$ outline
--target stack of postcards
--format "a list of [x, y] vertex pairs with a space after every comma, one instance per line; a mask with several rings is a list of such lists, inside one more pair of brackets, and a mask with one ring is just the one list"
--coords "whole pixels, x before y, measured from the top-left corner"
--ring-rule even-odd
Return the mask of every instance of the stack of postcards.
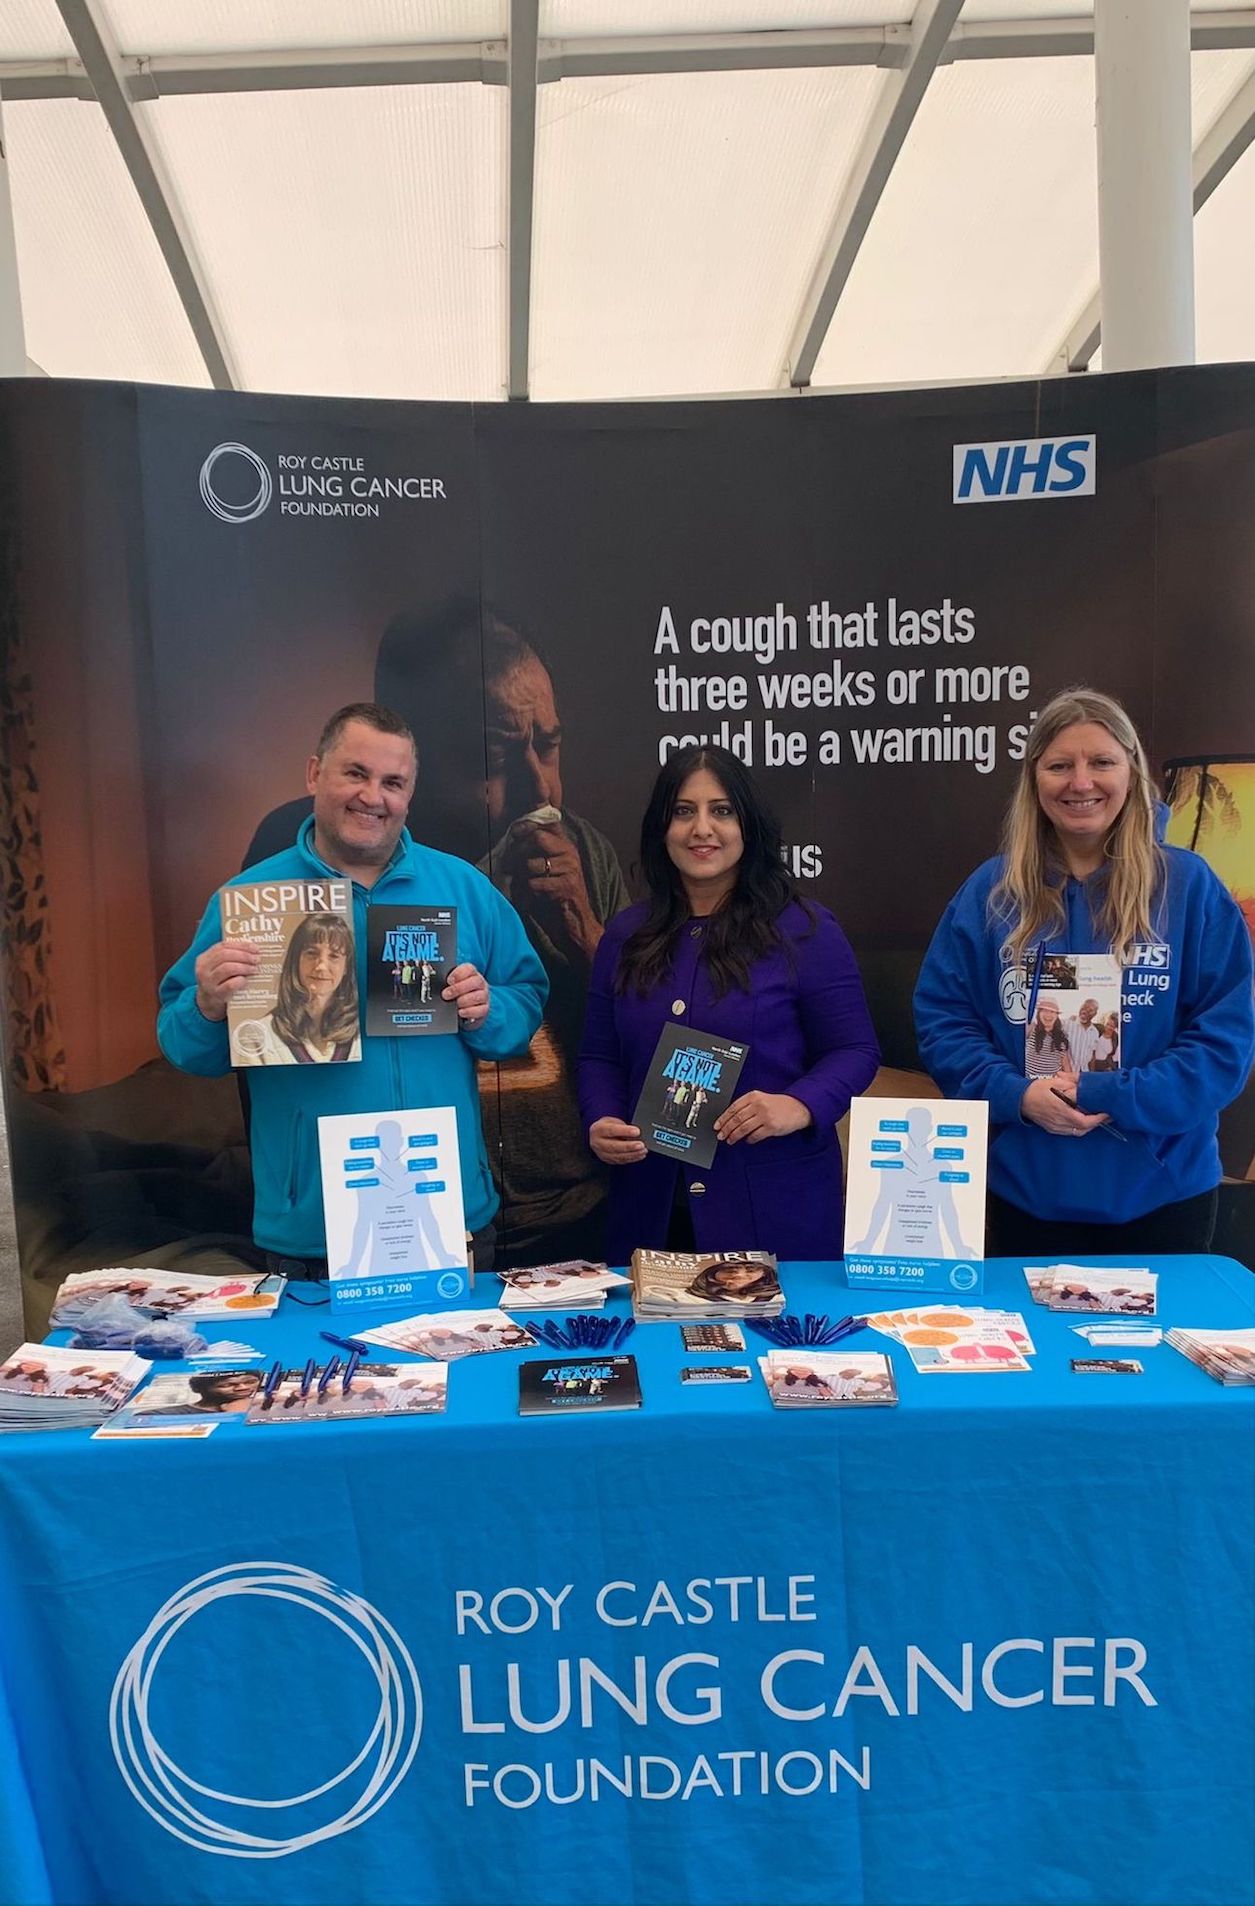
[[147, 1360], [125, 1351], [83, 1351], [25, 1342], [0, 1365], [0, 1430], [54, 1429], [98, 1426], [128, 1398], [152, 1367]]
[[1165, 1341], [1201, 1368], [1216, 1381], [1226, 1386], [1242, 1386], [1255, 1384], [1255, 1328], [1211, 1329], [1173, 1328], [1166, 1333]]
[[508, 1312], [547, 1310], [595, 1311], [604, 1307], [607, 1293], [628, 1283], [624, 1275], [610, 1270], [605, 1264], [586, 1260], [570, 1260], [535, 1267], [506, 1270], [498, 1273], [504, 1287], [500, 1308]]
[[783, 1313], [785, 1301], [774, 1255], [758, 1251], [692, 1254], [638, 1248], [633, 1254], [631, 1266], [632, 1303], [635, 1316], [640, 1322], [662, 1318], [674, 1320], [743, 1316], [770, 1317]]

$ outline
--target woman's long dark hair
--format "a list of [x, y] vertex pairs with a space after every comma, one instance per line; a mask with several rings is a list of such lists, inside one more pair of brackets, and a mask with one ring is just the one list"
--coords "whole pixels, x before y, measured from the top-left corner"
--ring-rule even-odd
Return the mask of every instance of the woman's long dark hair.
[[[356, 972], [352, 933], [343, 916], [324, 913], [307, 914], [294, 931], [285, 955], [272, 1018], [275, 1030], [286, 1041], [299, 1043], [307, 1038], [337, 1045], [351, 1042], [360, 1030]], [[308, 996], [298, 982], [300, 959], [307, 947], [328, 944], [334, 952], [345, 955], [345, 974], [329, 1001], [321, 1025], [315, 1025], [308, 1010]]]
[[682, 881], [667, 852], [666, 837], [683, 785], [691, 775], [704, 769], [720, 784], [740, 825], [744, 845], [734, 889], [707, 920], [703, 952], [716, 998], [734, 989], [748, 990], [751, 965], [782, 941], [777, 918], [798, 897], [797, 885], [781, 860], [781, 825], [765, 804], [748, 770], [732, 753], [718, 746], [691, 745], [672, 754], [659, 772], [641, 824], [640, 865], [650, 896], [646, 921], [625, 941], [616, 976], [616, 991], [648, 994], [670, 969], [678, 937], [692, 916]]

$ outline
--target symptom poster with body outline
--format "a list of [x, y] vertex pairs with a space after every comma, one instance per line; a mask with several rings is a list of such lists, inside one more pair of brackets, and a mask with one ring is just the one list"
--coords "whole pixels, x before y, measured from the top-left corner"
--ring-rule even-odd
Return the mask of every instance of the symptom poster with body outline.
[[414, 1299], [445, 1305], [463, 1301], [470, 1287], [456, 1117], [452, 1106], [325, 1116], [317, 1120], [331, 1300], [334, 1308], [414, 1308]]
[[978, 1293], [983, 1283], [988, 1107], [984, 1101], [863, 1097], [852, 1100], [849, 1127], [845, 1224], [846, 1282]]

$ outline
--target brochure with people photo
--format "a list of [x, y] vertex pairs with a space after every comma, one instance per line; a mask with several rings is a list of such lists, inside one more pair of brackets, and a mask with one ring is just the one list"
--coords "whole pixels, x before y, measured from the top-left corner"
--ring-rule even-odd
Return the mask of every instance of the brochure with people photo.
[[1157, 1273], [1146, 1267], [1087, 1267], [1064, 1263], [1045, 1267], [1026, 1266], [1024, 1273], [1034, 1302], [1046, 1308], [1058, 1311], [1113, 1313], [1153, 1316], [1157, 1308]]
[[632, 1306], [638, 1320], [699, 1318], [742, 1315], [773, 1316], [782, 1313], [785, 1301], [775, 1257], [767, 1252], [676, 1253], [640, 1248], [631, 1256]]
[[457, 909], [450, 907], [415, 907], [372, 904], [367, 915], [366, 1034], [373, 1036], [404, 1036], [454, 1034], [458, 1031], [457, 1004], [442, 997], [451, 970], [457, 963]]
[[219, 895], [224, 942], [255, 948], [261, 957], [255, 973], [229, 998], [227, 1014], [231, 1063], [234, 1067], [360, 1061], [361, 1037], [350, 881], [330, 877], [320, 880], [288, 880], [225, 886]]
[[199, 1436], [224, 1421], [242, 1420], [261, 1390], [264, 1378], [262, 1371], [230, 1368], [186, 1373], [161, 1373], [151, 1378], [98, 1432], [96, 1436], [115, 1437], [150, 1434], [166, 1424], [172, 1429], [191, 1425]]
[[200, 1319], [235, 1316], [242, 1313], [260, 1318], [275, 1313], [287, 1281], [282, 1275], [243, 1273], [224, 1278], [143, 1268], [116, 1267], [71, 1274], [61, 1283], [54, 1300], [51, 1321], [53, 1328], [78, 1329], [90, 1327], [93, 1314], [105, 1300], [120, 1298], [144, 1314]]
[[1249, 1386], [1255, 1383], [1255, 1328], [1206, 1329], [1180, 1327], [1169, 1330], [1163, 1341], [1197, 1365], [1216, 1381], [1225, 1386]]
[[1033, 949], [1024, 961], [1028, 993], [1028, 1012], [1025, 1028], [1025, 1070], [1028, 1080], [1069, 1075], [1078, 1077], [1087, 1072], [1112, 1072], [1120, 1070], [1122, 1029], [1121, 1013], [1122, 971], [1116, 958], [1109, 953], [1053, 953]]
[[272, 1390], [263, 1385], [248, 1407], [246, 1420], [249, 1425], [278, 1423], [343, 1421], [355, 1418], [399, 1416], [440, 1413], [446, 1409], [448, 1374], [445, 1364], [360, 1363], [346, 1382], [344, 1373], [333, 1374], [329, 1380], [307, 1378], [303, 1370], [287, 1370]]
[[97, 1426], [126, 1400], [151, 1369], [151, 1362], [128, 1351], [89, 1351], [24, 1342], [0, 1364], [0, 1431]]
[[563, 1262], [526, 1268], [508, 1269], [497, 1273], [504, 1286], [501, 1304], [508, 1311], [547, 1309], [602, 1309], [609, 1291], [627, 1285], [628, 1280], [623, 1274], [611, 1271], [606, 1264], [587, 1260], [570, 1260]]
[[448, 1362], [471, 1354], [536, 1347], [538, 1340], [527, 1328], [498, 1309], [471, 1309], [419, 1315], [388, 1325], [358, 1332], [363, 1341], [393, 1349], [399, 1349]]
[[730, 1106], [749, 1047], [670, 1022], [663, 1028], [632, 1118], [647, 1149], [707, 1169], [713, 1162], [718, 1141], [714, 1128], [715, 1119]]
[[899, 1401], [891, 1360], [885, 1353], [828, 1351], [799, 1347], [773, 1350], [757, 1360], [773, 1405], [779, 1408], [809, 1408], [819, 1406], [891, 1406]]

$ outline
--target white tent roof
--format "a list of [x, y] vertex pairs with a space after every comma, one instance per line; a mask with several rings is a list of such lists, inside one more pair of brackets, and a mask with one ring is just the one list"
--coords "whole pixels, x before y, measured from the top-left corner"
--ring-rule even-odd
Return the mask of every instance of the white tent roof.
[[[1098, 275], [1091, 9], [1078, 0], [426, 0], [5, 0], [0, 10], [0, 85], [28, 354], [48, 373], [313, 393], [423, 398], [616, 398], [1011, 376], [1095, 362]], [[1198, 357], [1255, 359], [1255, 8], [1217, 0], [1193, 16]]]

